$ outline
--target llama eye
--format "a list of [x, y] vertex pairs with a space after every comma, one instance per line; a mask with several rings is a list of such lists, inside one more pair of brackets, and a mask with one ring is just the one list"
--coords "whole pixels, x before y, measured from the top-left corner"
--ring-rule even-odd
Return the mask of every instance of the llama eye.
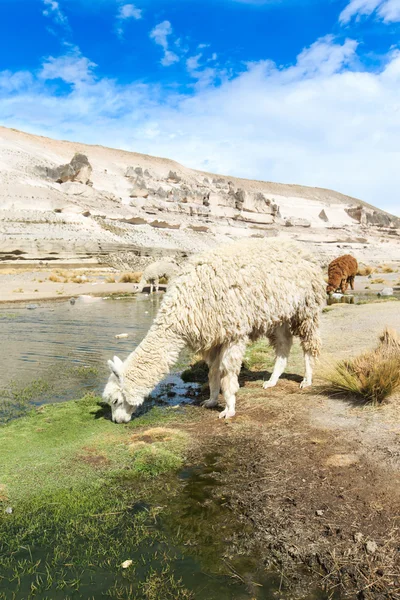
[[111, 404], [116, 405], [118, 402], [118, 398], [117, 398], [111, 402], [113, 403]]

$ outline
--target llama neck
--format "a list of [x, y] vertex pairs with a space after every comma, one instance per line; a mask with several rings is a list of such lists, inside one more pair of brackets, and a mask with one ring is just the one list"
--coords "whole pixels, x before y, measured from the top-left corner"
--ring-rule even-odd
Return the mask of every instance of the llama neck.
[[181, 337], [166, 331], [162, 328], [155, 324], [150, 329], [147, 335], [141, 343], [135, 350], [126, 360], [124, 364], [124, 387], [133, 399], [138, 398], [142, 399], [148, 395], [164, 376], [169, 373], [170, 369], [176, 361], [185, 344]]

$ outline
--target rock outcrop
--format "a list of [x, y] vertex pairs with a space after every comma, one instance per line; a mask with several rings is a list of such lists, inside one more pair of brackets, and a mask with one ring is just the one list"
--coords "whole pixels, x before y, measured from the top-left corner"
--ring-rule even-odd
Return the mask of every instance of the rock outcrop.
[[86, 155], [80, 153], [76, 153], [69, 163], [54, 168], [48, 167], [43, 170], [46, 177], [53, 180], [58, 183], [75, 182], [81, 183], [87, 185], [91, 185], [90, 177], [92, 172], [92, 168]]
[[381, 262], [395, 259], [400, 253], [400, 220], [363, 202], [330, 190], [218, 176], [189, 169], [169, 160], [95, 146], [51, 140], [0, 127], [0, 161], [3, 167], [0, 172], [0, 261], [24, 262], [33, 260], [83, 262], [104, 262], [107, 256], [133, 248], [152, 248], [162, 253], [167, 251], [192, 253], [241, 237], [267, 237], [279, 235], [286, 238], [299, 239], [314, 247], [325, 262], [343, 248], [351, 249], [366, 262], [370, 262], [370, 249], [385, 244]]

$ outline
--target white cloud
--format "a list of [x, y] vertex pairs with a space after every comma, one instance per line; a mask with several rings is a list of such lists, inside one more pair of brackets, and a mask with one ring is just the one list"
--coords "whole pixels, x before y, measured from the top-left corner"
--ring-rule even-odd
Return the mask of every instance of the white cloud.
[[186, 61], [186, 66], [188, 71], [191, 72], [199, 68], [199, 62], [202, 57], [201, 53], [197, 54], [197, 55], [189, 57]]
[[119, 7], [116, 19], [116, 32], [118, 37], [122, 38], [124, 34], [124, 30], [125, 22], [130, 19], [140, 20], [142, 17], [142, 10], [137, 8], [134, 4], [124, 4]]
[[[400, 123], [400, 51], [391, 51], [381, 72], [367, 72], [356, 65], [357, 44], [352, 39], [340, 44], [330, 37], [318, 41], [299, 55], [295, 65], [279, 69], [271, 60], [248, 64], [243, 72], [216, 85], [211, 79], [188, 96], [165, 90], [158, 85], [146, 85], [137, 82], [120, 86], [116, 81], [96, 76], [95, 66], [76, 49], [65, 56], [47, 59], [36, 75], [23, 72], [0, 73], [0, 122], [6, 125], [56, 137], [112, 146], [172, 158], [192, 167], [250, 178], [331, 188], [362, 199], [390, 211], [400, 213], [398, 198], [398, 179]], [[68, 84], [63, 93], [54, 94], [57, 76]]]
[[137, 20], [142, 18], [142, 10], [139, 9], [134, 6], [136, 5], [130, 4], [125, 4], [120, 7], [118, 15], [118, 18], [122, 19], [126, 19], [133, 18]]
[[386, 23], [395, 22], [400, 22], [400, 0], [351, 0], [345, 8], [340, 14], [339, 21], [343, 24], [349, 23], [354, 18], [358, 19], [362, 16], [369, 16], [374, 13]]
[[164, 51], [164, 55], [160, 63], [164, 66], [169, 66], [174, 63], [179, 61], [179, 56], [175, 53], [169, 50], [169, 43], [168, 38], [173, 32], [171, 24], [169, 21], [165, 20], [157, 25], [150, 33], [150, 38], [154, 40], [156, 44], [161, 46]]
[[69, 24], [67, 18], [62, 11], [59, 4], [56, 0], [43, 0], [44, 8], [43, 15], [53, 20], [55, 24], [56, 24], [62, 27], [69, 32]]
[[48, 80], [60, 79], [66, 83], [76, 85], [93, 82], [94, 78], [93, 70], [97, 65], [81, 55], [79, 49], [73, 48], [69, 53], [63, 56], [55, 58], [51, 56], [44, 61], [41, 69], [38, 74], [38, 79]]

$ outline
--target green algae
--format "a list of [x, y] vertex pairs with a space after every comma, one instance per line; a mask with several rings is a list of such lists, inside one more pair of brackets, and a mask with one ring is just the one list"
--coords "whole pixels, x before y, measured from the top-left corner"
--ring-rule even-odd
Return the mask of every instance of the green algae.
[[[142, 600], [192, 600], [232, 600], [239, 590], [242, 598], [269, 598], [269, 579], [254, 595], [234, 573], [240, 568], [234, 557], [229, 557], [229, 567], [223, 558], [236, 527], [222, 497], [214, 497], [208, 490], [219, 485], [214, 475], [218, 469], [213, 458], [207, 458], [205, 467], [183, 468], [189, 437], [179, 426], [188, 421], [195, 422], [201, 409], [187, 407], [183, 410], [155, 407], [123, 426], [113, 424], [109, 418], [109, 410], [94, 396], [88, 395], [77, 401], [43, 406], [0, 428], [0, 600], [26, 600], [35, 598], [52, 600], [108, 598]], [[125, 570], [122, 565], [131, 560]]]

